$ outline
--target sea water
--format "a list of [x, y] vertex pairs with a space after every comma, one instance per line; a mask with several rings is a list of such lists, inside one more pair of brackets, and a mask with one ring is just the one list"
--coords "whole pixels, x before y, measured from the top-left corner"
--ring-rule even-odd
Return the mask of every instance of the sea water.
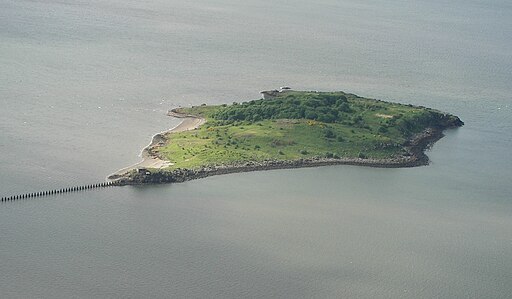
[[511, 171], [512, 125], [512, 5], [506, 1], [315, 1], [141, 1], [48, 1], [0, 0], [0, 196], [99, 182], [115, 170], [138, 162], [140, 151], [155, 133], [175, 126], [179, 121], [165, 116], [167, 110], [178, 106], [227, 103], [259, 98], [258, 91], [286, 85], [305, 90], [342, 90], [363, 96], [433, 107], [460, 116], [466, 126], [450, 131], [428, 153], [431, 165], [412, 169], [381, 169], [347, 166], [271, 171], [219, 176], [173, 185], [111, 188], [0, 204], [0, 296], [7, 298], [131, 297], [224, 298], [256, 297], [507, 298], [512, 292], [512, 202]]

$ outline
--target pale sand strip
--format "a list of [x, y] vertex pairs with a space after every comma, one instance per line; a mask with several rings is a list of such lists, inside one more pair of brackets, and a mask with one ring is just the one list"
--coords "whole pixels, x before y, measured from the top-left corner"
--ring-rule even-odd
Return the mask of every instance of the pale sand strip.
[[156, 147], [160, 146], [159, 142], [160, 143], [166, 141], [164, 135], [170, 133], [174, 133], [187, 131], [196, 129], [200, 126], [205, 123], [205, 118], [185, 117], [179, 125], [167, 131], [162, 132], [153, 136], [152, 141], [147, 147], [143, 149], [141, 153], [142, 161], [135, 164], [131, 166], [121, 169], [107, 177], [107, 180], [115, 179], [125, 173], [135, 169], [146, 168], [155, 168], [159, 169], [168, 167], [173, 164], [169, 161], [160, 159], [160, 158], [151, 154], [149, 150]]

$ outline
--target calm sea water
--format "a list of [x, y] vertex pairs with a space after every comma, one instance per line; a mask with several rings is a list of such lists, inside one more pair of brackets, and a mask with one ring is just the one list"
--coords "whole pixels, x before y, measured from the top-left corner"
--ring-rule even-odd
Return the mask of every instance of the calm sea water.
[[512, 292], [512, 157], [512, 6], [509, 1], [332, 1], [204, 1], [50, 1], [0, 0], [0, 196], [101, 181], [111, 172], [138, 161], [138, 155], [154, 133], [173, 127], [179, 122], [165, 116], [166, 110], [181, 105], [215, 104], [259, 98], [258, 91], [286, 85], [307, 90], [342, 90], [369, 97], [434, 107], [460, 116], [467, 124], [461, 129], [449, 131], [429, 152], [431, 166], [409, 169], [380, 169], [344, 166], [225, 175], [174, 185], [115, 188], [0, 204], [0, 298], [138, 298], [142, 297], [229, 298], [253, 297], [318, 298], [508, 298]]

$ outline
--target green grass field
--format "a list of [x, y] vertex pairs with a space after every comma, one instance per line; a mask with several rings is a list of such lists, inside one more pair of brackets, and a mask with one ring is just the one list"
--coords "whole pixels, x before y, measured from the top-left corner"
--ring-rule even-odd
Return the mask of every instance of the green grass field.
[[442, 126], [456, 118], [428, 108], [378, 101], [340, 92], [325, 93], [301, 92], [294, 91], [281, 94], [274, 99], [253, 101], [234, 105], [202, 106], [181, 109], [181, 112], [201, 116], [207, 119], [207, 123], [196, 130], [170, 134], [168, 143], [157, 150], [160, 156], [174, 163], [171, 169], [180, 168], [196, 168], [207, 165], [231, 164], [244, 161], [287, 160], [316, 157], [339, 158], [391, 158], [403, 155], [405, 151], [403, 144], [412, 135], [430, 126]]

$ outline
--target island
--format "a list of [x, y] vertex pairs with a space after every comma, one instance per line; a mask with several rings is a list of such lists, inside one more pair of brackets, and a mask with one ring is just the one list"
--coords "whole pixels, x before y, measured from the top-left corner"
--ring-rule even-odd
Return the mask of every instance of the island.
[[151, 144], [143, 150], [143, 162], [111, 174], [108, 179], [120, 185], [182, 182], [214, 175], [240, 172], [343, 164], [376, 167], [410, 167], [426, 165], [430, 162], [424, 151], [443, 136], [443, 130], [463, 126], [463, 122], [456, 116], [426, 107], [387, 102], [343, 92], [294, 91], [289, 88], [261, 92], [263, 98], [240, 103], [217, 105], [206, 105], [177, 108], [169, 111], [168, 115], [184, 119], [175, 129], [154, 136]]

